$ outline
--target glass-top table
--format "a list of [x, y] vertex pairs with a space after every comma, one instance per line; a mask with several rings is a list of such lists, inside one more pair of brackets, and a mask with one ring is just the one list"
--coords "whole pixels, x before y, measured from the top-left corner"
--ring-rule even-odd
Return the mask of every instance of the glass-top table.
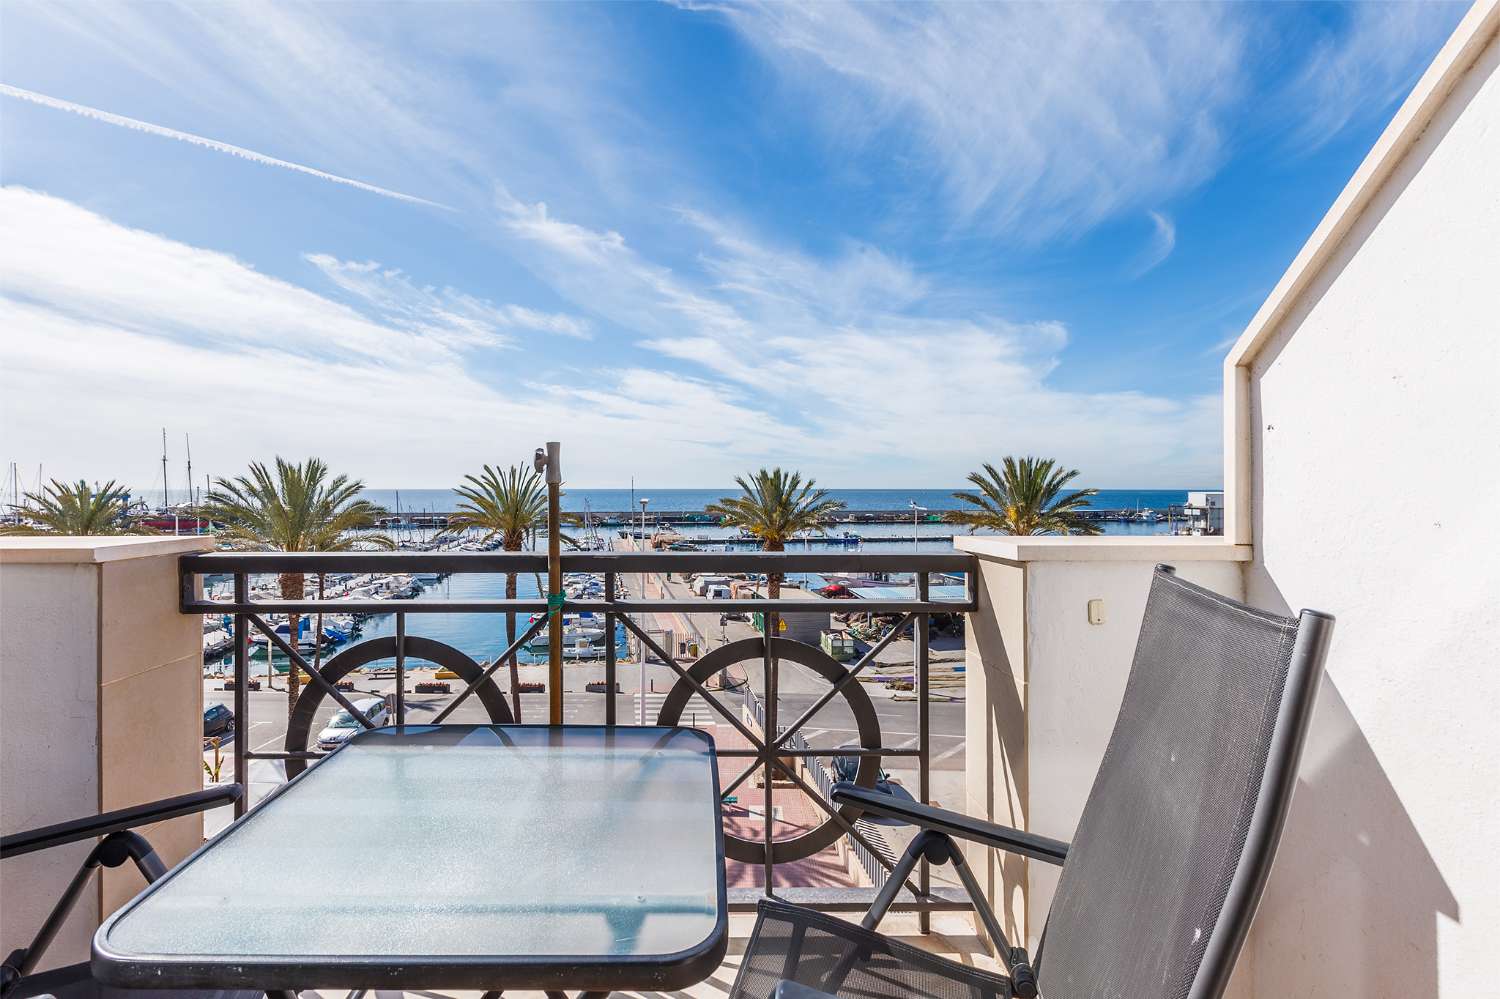
[[109, 985], [161, 988], [233, 988], [678, 989], [704, 979], [719, 965], [728, 941], [718, 774], [711, 737], [692, 729], [576, 726], [405, 725], [366, 731], [270, 796], [102, 924], [93, 941], [93, 975]]

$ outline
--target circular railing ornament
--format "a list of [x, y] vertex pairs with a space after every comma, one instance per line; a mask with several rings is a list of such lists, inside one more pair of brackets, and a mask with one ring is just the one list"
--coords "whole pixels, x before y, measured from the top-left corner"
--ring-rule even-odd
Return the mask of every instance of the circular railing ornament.
[[[715, 649], [684, 670], [700, 684], [730, 666], [746, 661], [763, 662], [765, 648], [761, 637], [735, 641]], [[796, 837], [772, 842], [772, 861], [779, 864], [810, 857], [837, 841], [844, 829], [831, 815], [816, 827]], [[833, 685], [848, 675], [848, 669], [815, 646], [786, 639], [771, 638], [771, 653], [778, 661], [789, 661], [807, 667]], [[857, 682], [846, 684], [839, 693], [854, 715], [860, 748], [881, 749], [879, 722], [869, 696]], [[688, 682], [679, 677], [663, 702], [657, 720], [657, 725], [670, 726], [679, 724], [684, 710], [695, 692]], [[730, 858], [749, 864], [765, 864], [765, 842], [745, 839], [725, 831], [725, 853]], [[860, 756], [853, 784], [863, 787], [874, 788], [880, 767], [880, 756]], [[852, 806], [838, 806], [835, 811], [850, 824], [860, 811]], [[764, 743], [756, 743], [755, 749], [764, 749]]]
[[[427, 638], [405, 637], [405, 658], [430, 662], [457, 674], [465, 686], [479, 679], [485, 671], [473, 659], [452, 646]], [[321, 674], [334, 685], [359, 668], [377, 660], [396, 657], [397, 637], [390, 636], [364, 641], [343, 650], [322, 665]], [[318, 708], [327, 694], [317, 683], [309, 683], [302, 688], [289, 719], [285, 745], [288, 752], [307, 751], [312, 723]], [[493, 724], [513, 724], [513, 717], [504, 695], [491, 678], [476, 688], [474, 693], [486, 710]], [[287, 759], [285, 763], [287, 779], [295, 777], [306, 768], [308, 761], [301, 759]]]

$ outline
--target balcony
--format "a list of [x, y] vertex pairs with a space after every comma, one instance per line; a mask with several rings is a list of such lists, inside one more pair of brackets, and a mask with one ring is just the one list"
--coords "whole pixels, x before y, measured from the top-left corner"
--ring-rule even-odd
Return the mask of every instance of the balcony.
[[[777, 897], [855, 917], [869, 907], [911, 831], [847, 815], [827, 799], [838, 773], [922, 801], [958, 806], [964, 793], [960, 637], [943, 639], [944, 693], [933, 696], [932, 624], [973, 611], [976, 558], [968, 554], [566, 553], [561, 566], [575, 593], [562, 607], [567, 626], [597, 625], [599, 658], [571, 660], [558, 675], [524, 652], [545, 636], [547, 601], [455, 598], [439, 578], [545, 574], [546, 557], [528, 553], [433, 552], [304, 554], [210, 552], [200, 538], [57, 544], [9, 541], [5, 550], [7, 616], [39, 618], [33, 647], [8, 646], [7, 661], [57, 641], [42, 622], [91, 618], [102, 627], [78, 648], [49, 659], [75, 662], [92, 701], [99, 734], [90, 740], [86, 715], [74, 720], [79, 744], [31, 754], [34, 768], [53, 771], [65, 760], [107, 808], [158, 799], [202, 786], [242, 784], [247, 791], [230, 806], [164, 823], [149, 834], [166, 861], [175, 861], [333, 750], [318, 747], [318, 734], [336, 713], [380, 704], [379, 724], [410, 725], [549, 721], [614, 728], [684, 724], [712, 735], [717, 751], [733, 944], [724, 968], [694, 994], [706, 994], [733, 979], [736, 956], [767, 884]], [[887, 927], [964, 961], [989, 962], [963, 891], [923, 867], [897, 898]], [[105, 870], [100, 891], [54, 946], [75, 960], [93, 925], [141, 886], [132, 870]], [[489, 657], [427, 637], [425, 625], [470, 615], [492, 634], [505, 636], [505, 618], [514, 614], [514, 638]], [[788, 579], [780, 600], [748, 595], [710, 600], [690, 593], [687, 574], [762, 579], [771, 572]], [[322, 634], [326, 621], [352, 618], [371, 632], [332, 649], [290, 640], [289, 614], [311, 622], [310, 634]], [[434, 580], [420, 600], [346, 595], [349, 580], [398, 576]], [[830, 576], [876, 577], [889, 583], [874, 600], [828, 599], [809, 589]], [[818, 647], [835, 614], [866, 626], [853, 658], [841, 664]], [[55, 714], [58, 676], [34, 691], [19, 690], [7, 673], [7, 730], [17, 731], [20, 701]], [[36, 790], [28, 826], [98, 807]], [[200, 635], [220, 619], [227, 622], [231, 646], [223, 660], [199, 657]], [[199, 739], [200, 706], [219, 702], [235, 719], [219, 735]], [[287, 572], [304, 574], [308, 598], [283, 601], [271, 584]], [[32, 864], [28, 894], [58, 879], [67, 861]], [[8, 917], [6, 946], [37, 920], [37, 902]], [[518, 666], [523, 694], [510, 690], [511, 654], [532, 662]], [[295, 669], [302, 686], [290, 713], [285, 685]], [[762, 627], [774, 629], [778, 637], [768, 657]], [[929, 597], [932, 579], [940, 581], [946, 600]], [[26, 765], [7, 744], [7, 765]]]

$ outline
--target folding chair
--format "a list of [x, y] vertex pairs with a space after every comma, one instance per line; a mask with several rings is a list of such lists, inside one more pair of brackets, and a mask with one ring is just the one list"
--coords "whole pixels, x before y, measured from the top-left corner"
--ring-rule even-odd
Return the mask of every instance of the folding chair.
[[93, 980], [87, 961], [38, 973], [33, 972], [97, 869], [133, 862], [148, 883], [163, 876], [167, 870], [148, 841], [133, 828], [201, 811], [237, 800], [242, 794], [241, 784], [229, 784], [11, 835], [0, 838], [0, 860], [102, 836], [88, 855], [28, 947], [13, 950], [0, 965], [0, 998], [15, 999], [48, 996], [67, 999], [258, 999], [263, 993], [194, 992], [113, 989]]
[[[921, 829], [860, 926], [777, 900], [764, 900], [730, 999], [808, 999], [828, 995], [873, 999], [924, 996], [1101, 999], [1112, 997], [1216, 999], [1222, 994], [1260, 898], [1285, 821], [1334, 619], [1306, 609], [1294, 620], [1254, 609], [1177, 578], [1171, 567], [1157, 566], [1120, 712], [1073, 840], [1064, 843], [848, 785], [836, 785], [832, 800], [910, 822]], [[954, 865], [1008, 974], [987, 973], [887, 939], [874, 931], [921, 857]], [[1063, 868], [1034, 962], [1008, 942], [958, 849], [958, 838]]]

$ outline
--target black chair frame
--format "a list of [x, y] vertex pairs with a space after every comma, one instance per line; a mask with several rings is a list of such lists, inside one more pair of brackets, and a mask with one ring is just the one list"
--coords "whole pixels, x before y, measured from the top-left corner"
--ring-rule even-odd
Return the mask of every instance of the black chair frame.
[[0, 860], [100, 837], [77, 871], [29, 945], [12, 951], [0, 966], [0, 996], [9, 996], [25, 983], [56, 936], [95, 871], [102, 867], [116, 868], [131, 860], [149, 884], [164, 875], [167, 869], [146, 839], [133, 828], [203, 811], [238, 800], [244, 791], [240, 784], [229, 784], [22, 832], [0, 838]]

